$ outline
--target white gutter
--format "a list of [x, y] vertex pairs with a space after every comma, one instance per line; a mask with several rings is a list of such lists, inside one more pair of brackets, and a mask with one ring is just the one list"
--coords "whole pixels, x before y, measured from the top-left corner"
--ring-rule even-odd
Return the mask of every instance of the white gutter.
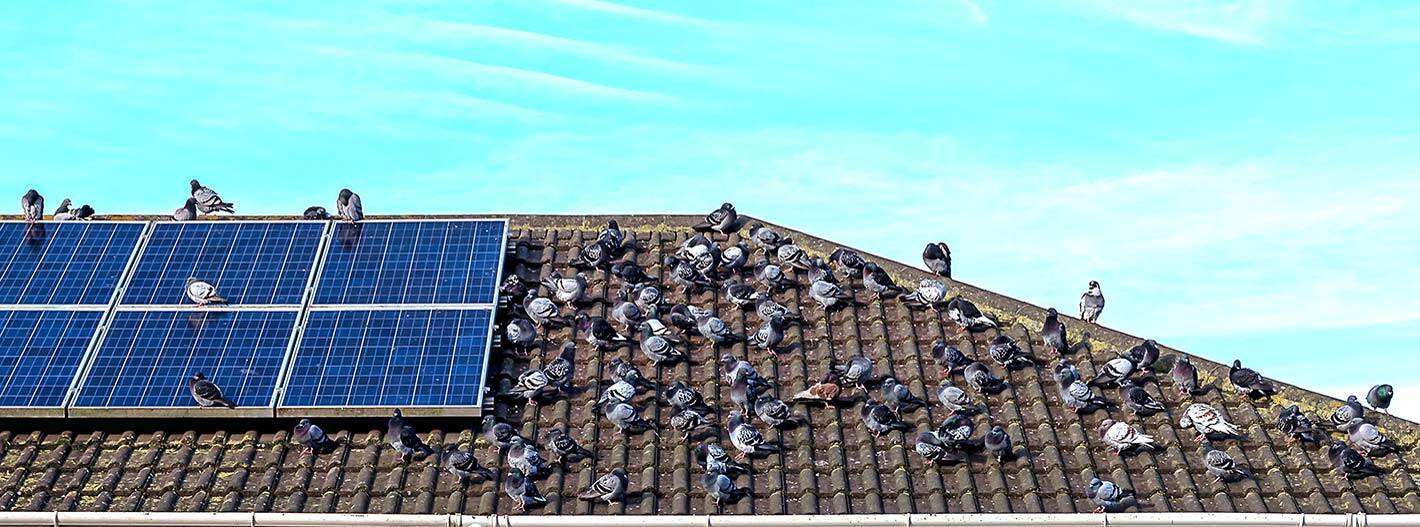
[[995, 526], [1105, 527], [1118, 526], [1149, 527], [1396, 527], [1420, 525], [1420, 515], [1323, 514], [1141, 513], [1111, 514], [929, 514], [710, 516], [706, 515], [660, 516], [542, 516], [357, 514], [253, 513], [39, 512], [0, 512], [0, 527], [138, 527], [151, 526], [218, 527], [356, 527], [379, 526], [402, 527], [803, 527], [918, 527]]

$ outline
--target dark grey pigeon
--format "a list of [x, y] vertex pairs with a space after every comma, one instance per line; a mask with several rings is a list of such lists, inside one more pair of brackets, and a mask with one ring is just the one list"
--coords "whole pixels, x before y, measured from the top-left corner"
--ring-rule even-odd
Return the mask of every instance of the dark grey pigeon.
[[933, 344], [931, 352], [932, 358], [936, 364], [942, 368], [942, 376], [947, 377], [952, 374], [960, 371], [973, 362], [973, 360], [966, 356], [959, 349], [954, 346], [948, 345], [944, 340], [938, 339]]
[[590, 501], [604, 501], [609, 505], [615, 501], [623, 501], [628, 484], [628, 478], [626, 472], [621, 468], [615, 468], [609, 473], [602, 476], [593, 482], [593, 484], [578, 495], [579, 499]]
[[460, 449], [457, 444], [449, 444], [444, 447], [441, 465], [458, 479], [461, 486], [471, 481], [478, 482], [492, 480], [497, 476], [492, 470], [479, 465], [476, 458], [471, 452]]
[[900, 420], [896, 413], [886, 406], [869, 400], [860, 409], [860, 414], [863, 424], [876, 439], [884, 433], [895, 430], [905, 432], [911, 431], [912, 426]]
[[416, 454], [422, 457], [433, 453], [433, 449], [418, 437], [416, 430], [405, 422], [399, 409], [395, 409], [392, 416], [388, 421], [387, 428], [386, 442], [403, 456], [403, 461], [407, 464]]
[[614, 350], [623, 347], [628, 347], [632, 344], [629, 339], [619, 333], [611, 324], [601, 317], [588, 317], [584, 311], [576, 314], [575, 318], [578, 322], [578, 329], [583, 332], [584, 341], [601, 350]]
[[842, 384], [855, 386], [861, 391], [866, 392], [867, 384], [875, 381], [872, 361], [861, 355], [851, 359], [847, 364], [840, 363], [834, 358], [830, 358], [830, 367], [838, 376]]
[[1008, 369], [1015, 370], [1037, 366], [1043, 363], [1038, 358], [1026, 352], [1009, 336], [1002, 334], [996, 336], [988, 348], [989, 354], [994, 361]]
[[537, 346], [538, 333], [534, 323], [528, 320], [520, 318], [514, 318], [506, 323], [504, 332], [504, 336], [508, 345], [522, 352], [529, 350]]
[[43, 220], [44, 214], [44, 198], [34, 189], [29, 189], [22, 197], [20, 201], [23, 215], [27, 223], [32, 223]]
[[792, 243], [791, 239], [783, 237], [773, 230], [758, 222], [750, 224], [748, 232], [751, 240], [758, 246], [767, 252], [777, 250], [778, 247], [785, 244]]
[[753, 306], [758, 297], [758, 292], [752, 287], [734, 279], [726, 281], [724, 290], [725, 298], [737, 306], [742, 308], [746, 307]]
[[646, 274], [644, 269], [640, 265], [633, 261], [627, 260], [628, 261], [614, 262], [610, 267], [610, 274], [627, 284], [635, 285], [655, 280]]
[[1315, 425], [1313, 421], [1301, 411], [1298, 405], [1293, 404], [1279, 411], [1278, 418], [1275, 426], [1280, 431], [1288, 435], [1288, 440], [1294, 442], [1299, 441], [1312, 444], [1321, 444], [1327, 438], [1327, 434]]
[[624, 232], [621, 230], [617, 221], [613, 219], [608, 221], [607, 227], [601, 230], [598, 234], [597, 240], [613, 250], [616, 254], [620, 254], [627, 241]]
[[778, 353], [780, 351], [779, 347], [782, 343], [785, 337], [784, 332], [785, 324], [782, 317], [775, 316], [765, 321], [755, 334], [748, 336], [748, 342], [758, 348], [767, 350], [774, 353]]
[[1164, 411], [1167, 409], [1142, 387], [1137, 385], [1129, 379], [1125, 379], [1119, 382], [1119, 391], [1121, 398], [1134, 415], [1147, 416]]
[[618, 293], [618, 300], [610, 310], [609, 316], [611, 320], [620, 324], [623, 330], [628, 333], [634, 332], [648, 316], [638, 305], [628, 300], [627, 297], [628, 292], [624, 289]]
[[963, 332], [980, 332], [997, 327], [996, 322], [985, 315], [972, 303], [959, 295], [950, 299], [947, 304], [947, 314], [959, 327], [958, 333]]
[[973, 362], [965, 368], [963, 372], [966, 382], [975, 390], [980, 393], [990, 395], [999, 393], [1005, 389], [1006, 385], [1005, 381], [991, 372], [987, 366], [979, 362]]
[[1198, 370], [1191, 363], [1187, 357], [1180, 355], [1175, 358], [1174, 364], [1171, 370], [1171, 378], [1176, 388], [1181, 394], [1188, 395], [1197, 394], [1199, 390]]
[[943, 465], [961, 463], [967, 460], [965, 453], [956, 449], [949, 448], [934, 431], [922, 431], [918, 435], [914, 450], [927, 461], [936, 464]]
[[558, 357], [546, 363], [542, 369], [548, 377], [550, 383], [565, 388], [571, 379], [571, 377], [575, 370], [575, 367], [573, 363], [576, 346], [574, 342], [565, 342], [561, 348]]
[[195, 220], [197, 215], [196, 208], [196, 200], [193, 198], [188, 198], [184, 205], [175, 210], [171, 217], [176, 221], [191, 221]]
[[91, 221], [96, 211], [89, 205], [85, 203], [85, 205], [80, 206], [75, 214], [75, 219], [83, 221]]
[[739, 229], [739, 222], [737, 213], [733, 205], [729, 203], [723, 203], [720, 207], [706, 215], [704, 219], [692, 227], [695, 231], [700, 232], [712, 231], [727, 235]]
[[1067, 342], [1067, 328], [1063, 321], [1060, 320], [1058, 311], [1051, 307], [1047, 312], [1041, 332], [1041, 337], [1046, 349], [1053, 351], [1058, 356], [1069, 352], [1069, 348]]
[[983, 444], [987, 453], [995, 457], [1000, 464], [1014, 460], [1017, 456], [1013, 449], [1013, 447], [1010, 437], [1000, 425], [993, 425], [983, 438]]
[[830, 255], [829, 260], [836, 265], [843, 271], [849, 275], [865, 274], [869, 264], [857, 252], [843, 248], [836, 248]]
[[1388, 414], [1388, 407], [1390, 406], [1394, 393], [1394, 389], [1392, 385], [1386, 384], [1381, 384], [1373, 387], [1368, 393], [1366, 398], [1367, 402], [1372, 408]]
[[950, 251], [946, 243], [942, 242], [928, 243], [923, 251], [922, 256], [925, 265], [933, 273], [946, 278], [951, 278], [951, 262]]
[[700, 484], [706, 489], [706, 496], [712, 499], [717, 507], [724, 503], [734, 503], [743, 497], [749, 491], [737, 487], [727, 475], [716, 472], [708, 472], [701, 476]]
[[1097, 507], [1095, 512], [1100, 513], [1109, 512], [1114, 513], [1123, 511], [1138, 504], [1133, 490], [1123, 488], [1113, 482], [1102, 480], [1096, 477], [1091, 480], [1085, 493]]
[[303, 213], [303, 218], [307, 220], [329, 220], [331, 217], [326, 208], [319, 206], [310, 206]]
[[905, 411], [909, 411], [926, 406], [926, 402], [921, 398], [911, 393], [908, 387], [898, 382], [895, 378], [888, 376], [881, 380], [880, 392], [887, 407], [900, 416]]
[[203, 372], [197, 372], [188, 382], [191, 395], [200, 407], [208, 408], [217, 407], [236, 408], [237, 404], [224, 396], [216, 384], [206, 378]]
[[896, 284], [890, 275], [875, 263], [868, 262], [862, 263], [863, 267], [861, 273], [864, 288], [873, 292], [876, 298], [895, 298], [907, 293], [906, 289]]
[[1364, 409], [1358, 400], [1356, 396], [1349, 396], [1346, 403], [1334, 410], [1329, 419], [1331, 426], [1338, 429], [1351, 422], [1352, 419], [1360, 418], [1364, 418], [1365, 413]]
[[305, 454], [326, 452], [334, 449], [337, 445], [319, 426], [314, 424], [310, 419], [301, 419], [293, 430], [292, 439], [303, 446]]
[[1340, 441], [1333, 441], [1329, 446], [1327, 454], [1335, 469], [1342, 473], [1347, 479], [1352, 480], [1362, 479], [1367, 477], [1384, 475], [1385, 471], [1378, 467], [1369, 459], [1356, 450], [1348, 447]]
[[348, 222], [358, 222], [364, 219], [362, 202], [360, 196], [346, 188], [342, 188], [339, 193], [336, 204], [336, 212], [338, 216]]
[[[70, 199], [64, 198], [58, 208], [57, 207], [52, 216], [53, 221], [70, 221], [76, 219], [74, 212], [72, 212], [70, 207], [72, 203]], [[22, 201], [22, 207], [24, 206], [23, 199]], [[27, 222], [28, 220], [28, 213], [27, 216]]]
[[1079, 303], [1079, 318], [1087, 322], [1095, 323], [1102, 312], [1105, 305], [1105, 300], [1103, 296], [1098, 282], [1093, 280], [1089, 282], [1087, 291], [1082, 296]]
[[779, 428], [789, 424], [802, 424], [806, 419], [792, 413], [789, 407], [785, 402], [771, 396], [757, 398], [753, 404], [755, 415], [765, 424], [774, 428]]
[[1157, 346], [1157, 342], [1152, 339], [1148, 339], [1128, 350], [1119, 356], [1127, 358], [1134, 364], [1136, 370], [1143, 371], [1151, 368], [1160, 357], [1160, 351]]
[[1232, 456], [1221, 450], [1215, 449], [1210, 441], [1204, 440], [1201, 447], [1204, 454], [1204, 463], [1208, 472], [1215, 477], [1217, 482], [1234, 482], [1250, 478], [1251, 474], [1247, 469], [1239, 465]]
[[1229, 380], [1240, 393], [1246, 396], [1254, 398], [1261, 398], [1276, 395], [1277, 389], [1273, 384], [1265, 379], [1256, 371], [1249, 368], [1243, 367], [1240, 360], [1234, 360], [1229, 373]]
[[200, 184], [198, 180], [194, 179], [190, 181], [191, 196], [196, 202], [197, 210], [203, 213], [222, 212], [234, 212], [234, 204], [223, 201], [219, 195], [211, 189]]
[[573, 267], [581, 270], [596, 269], [608, 269], [609, 267], [612, 250], [600, 241], [594, 241], [582, 247], [577, 253], [576, 259], [568, 263]]
[[541, 494], [533, 482], [517, 469], [511, 469], [503, 481], [503, 488], [506, 495], [513, 501], [515, 511], [524, 512], [528, 506], [539, 506], [544, 505], [548, 502]]
[[481, 425], [481, 433], [485, 439], [495, 451], [510, 447], [512, 438], [519, 436], [513, 426], [505, 422], [498, 421], [493, 415], [485, 415]]
[[544, 433], [544, 443], [549, 451], [558, 456], [559, 464], [573, 463], [594, 457], [592, 452], [578, 444], [564, 429], [554, 428]]

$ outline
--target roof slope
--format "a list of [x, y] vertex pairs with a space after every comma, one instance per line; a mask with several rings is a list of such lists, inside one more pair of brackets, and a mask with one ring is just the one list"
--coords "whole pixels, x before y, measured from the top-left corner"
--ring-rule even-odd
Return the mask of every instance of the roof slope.
[[[1105, 413], [1078, 417], [1061, 404], [1048, 369], [1007, 372], [992, 366], [1010, 382], [1005, 393], [987, 398], [991, 415], [976, 418], [978, 438], [991, 422], [1002, 424], [1026, 457], [1002, 465], [993, 460], [940, 468], [928, 466], [911, 450], [916, 433], [891, 432], [874, 441], [852, 407], [808, 410], [808, 426], [764, 433], [785, 446], [783, 453], [752, 461], [754, 474], [737, 479], [755, 493], [721, 512], [751, 514], [942, 512], [1082, 512], [1094, 509], [1082, 489], [1095, 473], [1136, 490], [1145, 512], [1420, 513], [1420, 490], [1410, 468], [1388, 457], [1379, 464], [1395, 468], [1387, 476], [1350, 482], [1335, 474], [1323, 451], [1293, 446], [1272, 427], [1278, 404], [1298, 404], [1315, 416], [1328, 414], [1339, 401], [1284, 384], [1274, 401], [1254, 404], [1227, 388], [1190, 398], [1152, 384], [1145, 388], [1170, 409], [1152, 417], [1126, 419], [1158, 438], [1165, 450], [1121, 459], [1100, 442], [1096, 429]], [[461, 486], [431, 458], [406, 464], [384, 442], [383, 420], [332, 420], [321, 423], [332, 435], [349, 441], [332, 453], [311, 457], [289, 443], [291, 420], [196, 420], [5, 420], [0, 427], [0, 510], [229, 511], [507, 514], [513, 506], [494, 481]], [[550, 428], [565, 427], [597, 455], [536, 482], [551, 503], [530, 514], [676, 514], [717, 512], [698, 484], [700, 470], [678, 434], [617, 434], [593, 403], [600, 388], [593, 387], [554, 404], [495, 406], [496, 415], [517, 425], [526, 437], [539, 437]], [[776, 295], [809, 322], [789, 329], [786, 343], [801, 342], [802, 348], [776, 356], [738, 344], [727, 349], [778, 382], [776, 396], [786, 398], [817, 380], [833, 357], [844, 359], [863, 354], [934, 404], [905, 416], [918, 429], [934, 428], [946, 415], [933, 396], [940, 377], [929, 356], [933, 340], [945, 338], [989, 364], [985, 347], [995, 332], [955, 338], [955, 325], [932, 312], [911, 312], [895, 301], [869, 303], [825, 316], [801, 290]], [[543, 243], [541, 254], [514, 254], [504, 271], [543, 275], [562, 270], [584, 242], [593, 240], [607, 217], [513, 215], [510, 237]], [[710, 418], [723, 428], [730, 390], [719, 385], [715, 348], [693, 339], [693, 363], [656, 369], [638, 351], [598, 352], [579, 344], [574, 383], [586, 387], [608, 377], [607, 366], [613, 357], [628, 357], [656, 381], [685, 380], [722, 411]], [[1175, 428], [1190, 399], [1214, 405], [1245, 430], [1251, 440], [1222, 447], [1258, 474], [1255, 480], [1224, 484], [1207, 475], [1193, 434]], [[654, 276], [662, 272], [659, 262], [685, 239], [695, 218], [681, 216], [616, 217], [648, 249], [635, 257]], [[947, 284], [1002, 321], [1003, 332], [1034, 348], [1043, 309], [950, 280]], [[1085, 327], [1090, 345], [1073, 357], [1086, 379], [1116, 352], [1139, 342], [1134, 337], [1069, 318], [1072, 334]], [[597, 475], [621, 466], [630, 474], [632, 494], [626, 504], [592, 504], [575, 498]], [[474, 443], [476, 421], [421, 420], [413, 422], [431, 445]], [[672, 292], [669, 300], [714, 307], [735, 329], [752, 333], [758, 321], [710, 291], [689, 299]], [[488, 384], [505, 389], [527, 364], [495, 351]], [[1415, 424], [1379, 415], [1376, 424], [1405, 445], [1414, 445]], [[866, 254], [906, 285], [929, 275], [920, 270]], [[806, 250], [826, 256], [836, 245], [784, 228]], [[1224, 366], [1196, 359], [1204, 382], [1226, 380]], [[542, 354], [551, 355], [573, 335], [565, 328], [546, 336]], [[644, 415], [665, 424], [671, 413], [645, 395]], [[596, 291], [610, 295], [620, 286], [598, 270], [593, 277]], [[506, 466], [482, 443], [474, 445], [483, 466]]]

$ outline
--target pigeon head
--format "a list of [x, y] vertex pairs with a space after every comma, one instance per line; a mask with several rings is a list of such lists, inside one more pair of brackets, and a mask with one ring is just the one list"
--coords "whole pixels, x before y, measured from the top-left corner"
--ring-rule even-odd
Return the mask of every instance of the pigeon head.
[[192, 191], [195, 191], [202, 187], [199, 181], [195, 179], [191, 179], [193, 180], [190, 180], [190, 187]]
[[393, 413], [393, 417], [400, 418], [402, 418], [402, 411], [399, 409], [394, 409]]
[[1333, 441], [1328, 448], [1328, 452], [1327, 453], [1329, 457], [1334, 457], [1339, 456], [1341, 452], [1345, 450], [1346, 448], [1345, 444], [1340, 441]]
[[727, 202], [721, 204], [720, 208], [726, 210], [730, 210], [734, 209], [734, 207], [731, 203]]
[[33, 201], [40, 194], [34, 189], [29, 189], [24, 196], [27, 200]]
[[[68, 198], [64, 198], [61, 202], [60, 208], [65, 208], [69, 207], [72, 203], [70, 199]], [[35, 192], [32, 189], [31, 192]]]
[[1097, 288], [1101, 285], [1096, 281], [1092, 280], [1088, 283], [1088, 287], [1092, 289]]
[[1097, 477], [1093, 477], [1089, 483], [1090, 494], [1092, 495], [1103, 485], [1103, 481]]
[[353, 193], [347, 188], [342, 188], [339, 192], [338, 197], [343, 200], [347, 200]]
[[721, 358], [721, 365], [727, 369], [734, 366], [738, 361], [733, 355], [729, 353], [724, 353]]
[[1157, 348], [1158, 345], [1156, 341], [1152, 339], [1147, 339], [1141, 344], [1149, 349]]
[[1054, 317], [1058, 317], [1059, 313], [1058, 312], [1055, 308], [1049, 308], [1047, 311], [1047, 317], [1053, 318]]
[[1193, 421], [1191, 417], [1186, 415], [1181, 417], [1179, 421], [1179, 428], [1189, 428], [1193, 426]]
[[1235, 359], [1232, 363], [1231, 369], [1234, 370], [1240, 369], [1242, 366], [1241, 361], [1237, 359]]
[[1374, 390], [1377, 395], [1378, 396], [1384, 399], [1389, 398], [1393, 396], [1393, 387], [1388, 384], [1383, 384], [1375, 387]]
[[619, 229], [619, 226], [616, 220], [613, 219], [608, 221], [608, 229]]
[[193, 380], [202, 380], [206, 379], [204, 373], [199, 371], [193, 376]]
[[298, 422], [297, 429], [305, 429], [309, 428], [312, 424], [311, 420], [307, 418], [303, 418]]
[[728, 417], [729, 428], [732, 430], [743, 424], [744, 420], [744, 415], [737, 411], [731, 411]]
[[1115, 420], [1106, 418], [1102, 421], [1098, 427], [1098, 431], [1103, 435], [1106, 431], [1113, 427], [1116, 422]]

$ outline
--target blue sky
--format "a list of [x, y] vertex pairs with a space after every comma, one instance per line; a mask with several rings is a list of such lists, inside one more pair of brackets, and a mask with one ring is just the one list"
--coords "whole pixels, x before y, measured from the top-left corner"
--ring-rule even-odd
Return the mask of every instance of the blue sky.
[[312, 203], [330, 205], [342, 185], [358, 190], [370, 212], [700, 212], [732, 200], [741, 210], [911, 263], [926, 240], [949, 241], [959, 279], [1043, 305], [1072, 307], [1088, 279], [1101, 280], [1110, 303], [1102, 322], [1216, 359], [1242, 358], [1270, 376], [1344, 396], [1382, 380], [1396, 384], [1407, 415], [1420, 418], [1420, 373], [1403, 365], [1420, 343], [1420, 209], [1411, 202], [1420, 192], [1420, 8], [1400, 2], [1000, 2], [956, 0], [886, 2], [607, 2], [599, 0], [508, 2], [390, 2], [0, 3], [0, 179], [18, 195], [29, 186], [110, 212], [168, 212], [183, 202], [189, 177], [199, 177], [247, 213], [296, 213]]

